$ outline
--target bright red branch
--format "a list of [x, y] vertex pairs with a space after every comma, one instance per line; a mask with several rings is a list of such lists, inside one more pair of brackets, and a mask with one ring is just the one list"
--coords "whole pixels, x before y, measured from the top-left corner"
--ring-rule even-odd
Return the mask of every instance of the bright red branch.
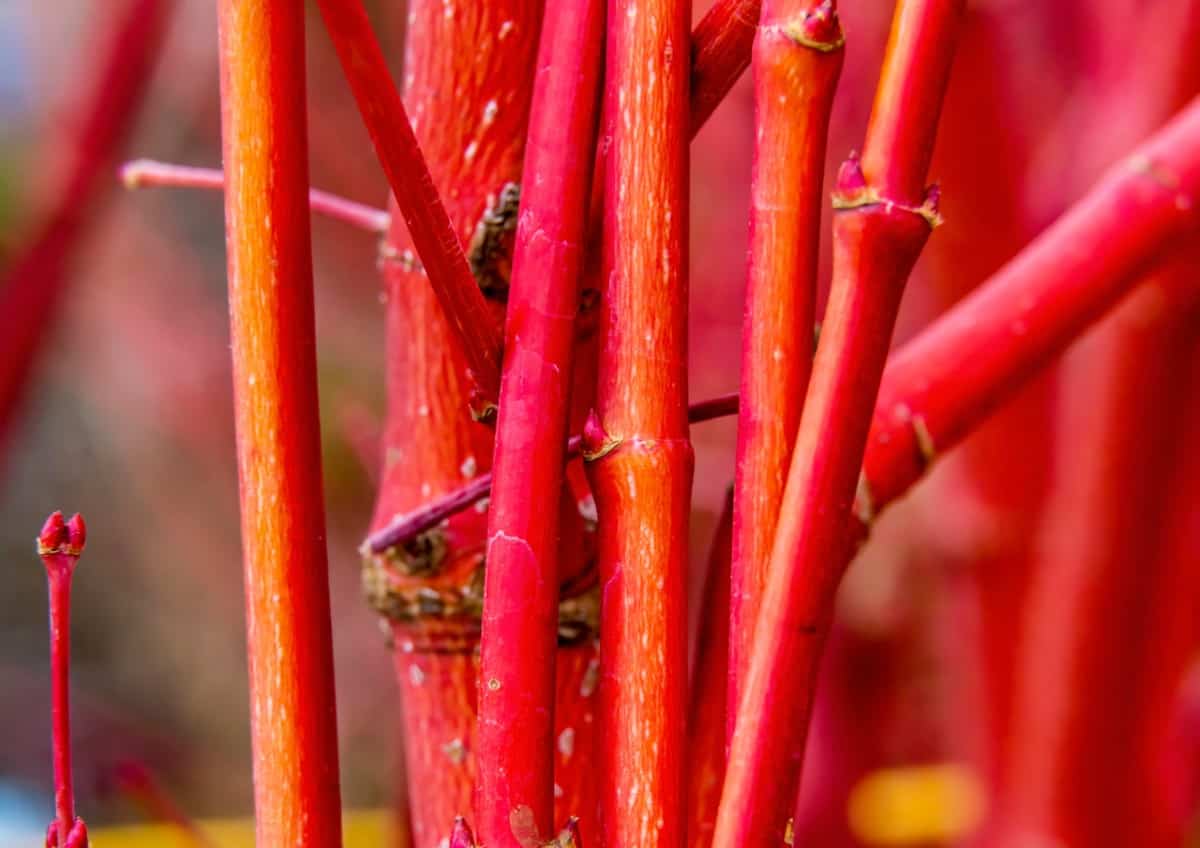
[[559, 502], [562, 490], [585, 227], [596, 138], [603, 41], [604, 0], [563, 0], [543, 22], [523, 174], [523, 189], [507, 311], [507, 332], [494, 455], [481, 638], [478, 751], [477, 824], [482, 843], [499, 848], [522, 848], [512, 820], [525, 809], [543, 839], [553, 833], [555, 734], [555, 655], [558, 645], [558, 586]]
[[718, 0], [709, 10], [692, 33], [692, 59], [690, 89], [691, 103], [690, 131], [693, 136], [698, 132], [750, 64], [755, 34], [760, 15], [761, 0]]
[[1175, 240], [1195, 236], [1200, 223], [1200, 102], [1199, 98], [1110, 171], [1091, 191], [996, 274], [892, 356], [883, 377], [864, 461], [866, 487], [855, 514], [868, 517], [896, 498], [919, 478], [935, 454], [951, 448], [1118, 301]]

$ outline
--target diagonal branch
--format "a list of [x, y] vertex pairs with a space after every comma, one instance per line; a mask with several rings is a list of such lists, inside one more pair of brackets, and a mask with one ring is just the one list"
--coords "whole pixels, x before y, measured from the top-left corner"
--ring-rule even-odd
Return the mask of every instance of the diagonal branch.
[[319, 0], [322, 16], [417, 252], [441, 306], [457, 334], [477, 386], [476, 415], [483, 415], [495, 405], [499, 389], [499, 362], [502, 343], [501, 330], [487, 306], [418, 145], [408, 116], [360, 0]]

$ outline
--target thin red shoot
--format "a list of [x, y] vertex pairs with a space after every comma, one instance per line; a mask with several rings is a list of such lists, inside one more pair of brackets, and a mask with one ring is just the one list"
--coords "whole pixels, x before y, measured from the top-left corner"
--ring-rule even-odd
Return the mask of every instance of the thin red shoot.
[[70, 655], [70, 598], [73, 573], [86, 542], [86, 525], [78, 513], [65, 523], [61, 512], [56, 511], [48, 517], [37, 539], [37, 551], [46, 569], [49, 594], [51, 675], [52, 679], [52, 738], [55, 787], [55, 820], [48, 828], [46, 842], [47, 848], [86, 848], [88, 843], [86, 826], [75, 812], [71, 757], [69, 677]]

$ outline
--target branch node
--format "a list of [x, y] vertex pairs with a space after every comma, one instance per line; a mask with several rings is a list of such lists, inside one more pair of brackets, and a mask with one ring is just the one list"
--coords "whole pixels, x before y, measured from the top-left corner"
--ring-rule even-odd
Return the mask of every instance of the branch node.
[[611, 453], [622, 443], [622, 439], [609, 436], [604, 428], [596, 411], [592, 410], [589, 414], [583, 429], [582, 452], [583, 459], [588, 462], [596, 461]]
[[896, 210], [906, 211], [923, 218], [932, 230], [945, 222], [939, 212], [940, 198], [940, 186], [936, 184], [928, 186], [923, 204], [916, 206], [885, 197], [876, 187], [869, 184], [862, 170], [858, 153], [853, 151], [840, 167], [832, 198], [832, 206], [835, 211], [846, 211], [882, 205], [887, 211]]
[[845, 38], [832, 0], [826, 0], [817, 7], [803, 12], [798, 20], [789, 21], [768, 29], [776, 29], [796, 44], [823, 53], [830, 53], [841, 49], [845, 43]]

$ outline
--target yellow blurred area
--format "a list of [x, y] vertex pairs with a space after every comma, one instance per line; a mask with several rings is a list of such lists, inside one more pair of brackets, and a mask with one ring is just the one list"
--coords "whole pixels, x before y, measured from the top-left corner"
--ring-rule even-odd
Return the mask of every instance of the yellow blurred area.
[[851, 830], [865, 844], [875, 846], [904, 846], [953, 841], [971, 833], [979, 824], [985, 811], [985, 798], [981, 781], [973, 770], [959, 764], [944, 763], [940, 764], [878, 770], [864, 777], [853, 789], [848, 800], [847, 816]]
[[[254, 824], [252, 819], [206, 820], [196, 823], [205, 838], [205, 845], [176, 826], [163, 824], [98, 828], [89, 832], [89, 841], [94, 848], [254, 848]], [[343, 826], [345, 848], [382, 848], [390, 843], [390, 815], [382, 810], [347, 812], [344, 817]]]

